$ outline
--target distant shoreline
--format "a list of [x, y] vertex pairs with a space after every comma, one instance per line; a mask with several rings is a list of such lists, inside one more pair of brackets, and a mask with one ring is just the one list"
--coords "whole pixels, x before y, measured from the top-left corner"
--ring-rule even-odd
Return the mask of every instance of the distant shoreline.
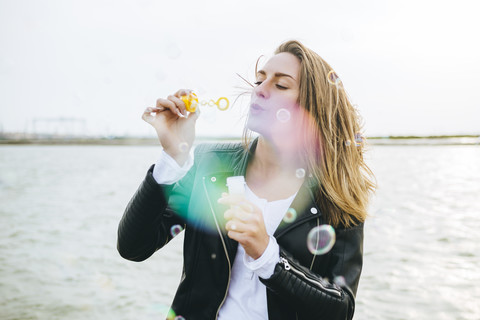
[[[10, 137], [5, 135], [0, 135], [0, 145], [148, 145], [159, 145], [158, 138], [134, 137], [64, 137], [60, 136], [38, 137], [31, 136], [27, 137], [18, 136], [14, 137]], [[400, 136], [368, 137], [366, 142], [371, 145], [480, 145], [480, 135], [438, 135], [434, 136]], [[196, 143], [220, 141], [231, 142], [238, 142], [242, 140], [240, 137], [197, 137]]]

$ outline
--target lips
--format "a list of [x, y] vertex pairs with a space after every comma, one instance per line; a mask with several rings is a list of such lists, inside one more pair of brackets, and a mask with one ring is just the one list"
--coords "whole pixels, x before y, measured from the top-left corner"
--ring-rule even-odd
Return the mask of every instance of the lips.
[[252, 103], [250, 107], [250, 112], [253, 114], [257, 114], [265, 110], [264, 108], [263, 108], [259, 105], [255, 103]]

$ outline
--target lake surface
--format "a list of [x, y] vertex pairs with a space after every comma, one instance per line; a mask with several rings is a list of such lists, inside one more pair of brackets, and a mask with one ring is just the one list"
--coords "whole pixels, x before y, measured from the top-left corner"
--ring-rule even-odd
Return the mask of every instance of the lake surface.
[[[164, 319], [180, 278], [182, 266], [182, 234], [166, 247], [142, 263], [129, 262], [120, 257], [116, 249], [117, 226], [125, 207], [159, 152], [156, 146], [0, 146], [0, 319]], [[371, 216], [365, 226], [364, 266], [357, 295], [355, 319], [480, 319], [480, 146], [392, 146], [376, 145], [369, 148], [368, 161], [376, 175], [379, 187], [370, 207]]]

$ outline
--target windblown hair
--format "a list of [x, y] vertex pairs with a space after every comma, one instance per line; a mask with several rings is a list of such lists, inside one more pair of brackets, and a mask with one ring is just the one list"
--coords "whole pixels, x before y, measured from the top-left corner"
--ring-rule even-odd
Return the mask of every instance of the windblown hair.
[[366, 142], [360, 133], [361, 128], [360, 117], [356, 109], [351, 104], [340, 80], [331, 67], [320, 56], [297, 41], [293, 40], [281, 44], [276, 50], [275, 54], [287, 52], [298, 58], [300, 62], [299, 105], [307, 111], [308, 117], [304, 122], [305, 134], [303, 143], [305, 151], [303, 155], [308, 166], [307, 172], [318, 182], [319, 190], [316, 199], [324, 216], [330, 225], [349, 227], [364, 222], [367, 216], [367, 209], [370, 195], [375, 189], [374, 175], [365, 162], [363, 155]]

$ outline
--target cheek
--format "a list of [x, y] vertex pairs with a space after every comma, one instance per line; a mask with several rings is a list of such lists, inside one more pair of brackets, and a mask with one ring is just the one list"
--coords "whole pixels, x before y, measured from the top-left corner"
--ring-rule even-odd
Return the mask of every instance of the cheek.
[[298, 105], [297, 101], [297, 98], [292, 96], [281, 96], [275, 99], [272, 99], [272, 103], [274, 103], [277, 108], [277, 109], [281, 108], [290, 109], [288, 110], [292, 109], [292, 110], [300, 106]]
[[290, 100], [286, 100], [282, 102], [284, 103], [279, 103], [275, 109], [275, 116], [278, 121], [285, 123], [287, 122], [295, 125], [300, 122], [303, 115], [303, 108], [295, 101]]

